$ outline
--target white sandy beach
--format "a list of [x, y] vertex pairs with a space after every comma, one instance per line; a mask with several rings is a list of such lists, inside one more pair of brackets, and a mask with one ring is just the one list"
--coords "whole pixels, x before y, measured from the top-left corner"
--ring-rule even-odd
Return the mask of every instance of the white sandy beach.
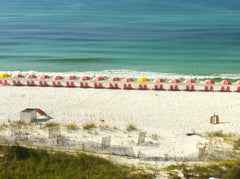
[[[0, 101], [1, 106], [0, 111], [0, 119], [1, 123], [5, 122], [9, 119], [14, 120], [19, 120], [20, 116], [20, 111], [26, 108], [41, 108], [53, 118], [49, 121], [65, 124], [73, 123], [77, 124], [80, 129], [78, 131], [70, 133], [63, 130], [64, 134], [72, 138], [100, 142], [103, 136], [111, 136], [111, 144], [127, 146], [133, 146], [135, 150], [150, 156], [175, 156], [180, 157], [190, 155], [197, 152], [196, 144], [202, 140], [199, 136], [186, 136], [185, 133], [192, 132], [203, 133], [207, 131], [213, 131], [222, 130], [226, 132], [240, 133], [240, 94], [233, 92], [229, 93], [219, 92], [213, 92], [157, 91], [149, 90], [145, 91], [135, 90], [86, 89], [76, 88], [31, 87], [23, 87], [1, 86]], [[87, 132], [82, 129], [82, 125], [88, 122], [94, 122], [98, 125], [104, 124], [99, 120], [104, 118], [105, 124], [112, 127], [116, 126], [118, 130], [111, 131], [105, 130], [104, 131], [98, 130], [97, 134], [92, 134]], [[137, 146], [138, 135], [140, 131], [146, 131], [147, 136], [145, 145]], [[214, 112], [220, 117], [220, 124], [216, 125], [210, 124], [210, 117]], [[135, 124], [138, 130], [130, 132], [126, 132], [126, 126], [130, 124]], [[157, 134], [159, 140], [153, 140], [151, 136]]]

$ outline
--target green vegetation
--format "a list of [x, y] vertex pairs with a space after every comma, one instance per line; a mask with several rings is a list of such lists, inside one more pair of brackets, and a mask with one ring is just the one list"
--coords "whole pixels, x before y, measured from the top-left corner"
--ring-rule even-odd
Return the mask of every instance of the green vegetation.
[[196, 165], [198, 164], [192, 165], [183, 165], [185, 164], [179, 165], [172, 165], [162, 170], [167, 171], [172, 178], [178, 178], [177, 174], [178, 172], [176, 171], [181, 171], [185, 178], [199, 178], [203, 179], [207, 178], [212, 177], [227, 179], [236, 179], [240, 178], [240, 159], [236, 160], [218, 161], [217, 161], [213, 163], [209, 163], [205, 165]]
[[88, 130], [95, 128], [96, 128], [96, 124], [92, 122], [84, 124], [83, 125], [83, 129]]
[[3, 153], [4, 157], [0, 157], [0, 178], [64, 178], [62, 179], [69, 178], [86, 178], [93, 179], [97, 178], [101, 179], [122, 178], [154, 178], [153, 174], [144, 173], [143, 171], [139, 172], [135, 167], [128, 167], [123, 165], [115, 164], [105, 159], [84, 153], [80, 153], [76, 155], [72, 155], [61, 152], [54, 152], [50, 153], [45, 150], [39, 149], [38, 150], [30, 149], [18, 146], [0, 146], [0, 153]]
[[65, 125], [66, 129], [69, 130], [76, 130], [78, 128], [76, 124], [72, 123], [73, 124], [69, 124]]
[[127, 127], [127, 131], [137, 130], [135, 129], [137, 129], [135, 125], [133, 124], [129, 124]]

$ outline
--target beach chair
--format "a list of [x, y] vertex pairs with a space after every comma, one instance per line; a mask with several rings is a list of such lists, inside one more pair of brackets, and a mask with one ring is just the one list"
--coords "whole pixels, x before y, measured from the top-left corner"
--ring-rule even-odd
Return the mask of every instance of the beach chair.
[[67, 87], [71, 87], [69, 80], [68, 82], [67, 80], [66, 85]]
[[103, 88], [103, 87], [102, 83], [99, 83], [99, 88]]
[[186, 89], [188, 92], [190, 89], [190, 88], [187, 84]]
[[179, 90], [178, 87], [178, 85], [175, 85], [175, 90]]
[[71, 82], [71, 87], [75, 87], [75, 86], [74, 82]]
[[85, 82], [85, 87], [88, 88], [89, 86], [87, 82]]
[[158, 90], [158, 85], [154, 85], [154, 89], [157, 90]]
[[173, 90], [173, 85], [170, 85], [170, 90]]
[[117, 82], [114, 86], [115, 86], [115, 89], [119, 89]]
[[31, 86], [31, 85], [30, 81], [27, 81], [27, 86]]
[[210, 91], [213, 91], [214, 90], [212, 85], [211, 87], [210, 85]]
[[230, 92], [230, 86], [227, 86], [226, 91], [229, 92]]
[[145, 83], [144, 85], [144, 89], [147, 89], [147, 85]]
[[194, 85], [192, 85], [191, 88], [192, 91], [196, 90], [194, 89]]
[[237, 90], [237, 92], [240, 92], [240, 87], [238, 87]]
[[140, 91], [142, 88], [143, 88], [141, 83], [139, 86]]
[[60, 81], [57, 83], [57, 84], [58, 87], [62, 87], [63, 86]]
[[44, 81], [44, 86], [49, 86], [47, 82], [48, 81]]
[[53, 81], [52, 86], [57, 87], [56, 83], [57, 82]]
[[159, 87], [160, 90], [163, 90], [164, 89], [162, 83]]
[[123, 87], [123, 89], [127, 89], [127, 84], [124, 84]]
[[0, 84], [3, 84], [2, 80], [0, 80]]
[[128, 89], [132, 89], [132, 85], [130, 84], [128, 84]]
[[4, 80], [4, 85], [8, 85], [8, 81], [6, 80]]
[[17, 84], [20, 86], [24, 85], [22, 84], [21, 81], [17, 81]]
[[45, 86], [43, 84], [43, 81], [39, 81], [39, 85], [41, 86]]
[[110, 83], [109, 86], [110, 88], [114, 88], [112, 83]]
[[94, 84], [95, 89], [96, 88], [98, 88], [98, 86], [96, 82]]
[[31, 81], [31, 86], [35, 86], [35, 82], [33, 81]]
[[80, 82], [80, 87], [83, 88], [84, 88], [84, 83], [82, 82]]
[[16, 81], [14, 80], [12, 81], [14, 86], [17, 86], [18, 85]]
[[224, 86], [222, 86], [220, 90], [223, 92], [224, 90], [225, 92]]
[[208, 91], [208, 86], [205, 86], [205, 91]]

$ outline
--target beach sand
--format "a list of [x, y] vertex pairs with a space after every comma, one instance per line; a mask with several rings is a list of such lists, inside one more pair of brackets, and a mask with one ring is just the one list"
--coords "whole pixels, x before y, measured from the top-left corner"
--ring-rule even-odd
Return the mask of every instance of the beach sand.
[[[40, 108], [54, 118], [49, 121], [65, 124], [75, 123], [79, 128], [79, 130], [71, 133], [63, 130], [63, 134], [75, 139], [80, 139], [86, 141], [92, 141], [101, 142], [102, 137], [111, 136], [111, 144], [115, 145], [130, 146], [134, 147], [136, 153], [139, 152], [147, 156], [170, 156], [181, 157], [195, 154], [199, 151], [196, 146], [199, 142], [203, 142], [201, 137], [197, 136], [185, 136], [190, 132], [203, 133], [207, 131], [215, 131], [222, 130], [225, 132], [240, 133], [240, 94], [235, 92], [201, 92], [171, 91], [158, 91], [148, 90], [144, 91], [136, 90], [85, 89], [77, 88], [30, 87], [23, 87], [1, 86], [0, 101], [1, 106], [0, 111], [0, 119], [1, 123], [5, 122], [9, 119], [14, 120], [19, 120], [20, 116], [20, 111], [26, 108]], [[97, 125], [107, 125], [113, 128], [118, 128], [115, 130], [97, 130], [94, 135], [82, 129], [82, 125], [93, 121]], [[137, 146], [139, 131], [146, 132], [147, 137], [144, 145]], [[220, 124], [215, 125], [210, 124], [210, 116], [214, 113], [220, 116]], [[138, 129], [130, 132], [126, 129], [129, 124], [134, 124]], [[99, 121], [104, 118], [104, 122]], [[158, 136], [157, 139], [152, 136]]]

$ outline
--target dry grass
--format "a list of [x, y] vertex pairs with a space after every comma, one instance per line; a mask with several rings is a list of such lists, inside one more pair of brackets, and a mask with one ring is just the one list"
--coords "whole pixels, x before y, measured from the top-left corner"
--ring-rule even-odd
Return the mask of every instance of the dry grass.
[[110, 130], [110, 127], [109, 126], [105, 124], [106, 125], [101, 125], [99, 126], [100, 130]]
[[137, 129], [135, 125], [133, 124], [129, 124], [127, 127], [127, 131], [132, 131]]
[[0, 126], [0, 130], [4, 130], [4, 125], [2, 123]]
[[60, 125], [58, 123], [52, 122], [47, 122], [44, 127], [45, 128], [51, 128], [58, 127]]
[[65, 125], [65, 128], [70, 131], [71, 130], [76, 130], [78, 128], [76, 124], [74, 123], [69, 124]]
[[92, 130], [90, 129], [96, 128], [96, 124], [94, 122], [90, 122], [90, 123], [83, 124], [83, 129], [88, 130]]

